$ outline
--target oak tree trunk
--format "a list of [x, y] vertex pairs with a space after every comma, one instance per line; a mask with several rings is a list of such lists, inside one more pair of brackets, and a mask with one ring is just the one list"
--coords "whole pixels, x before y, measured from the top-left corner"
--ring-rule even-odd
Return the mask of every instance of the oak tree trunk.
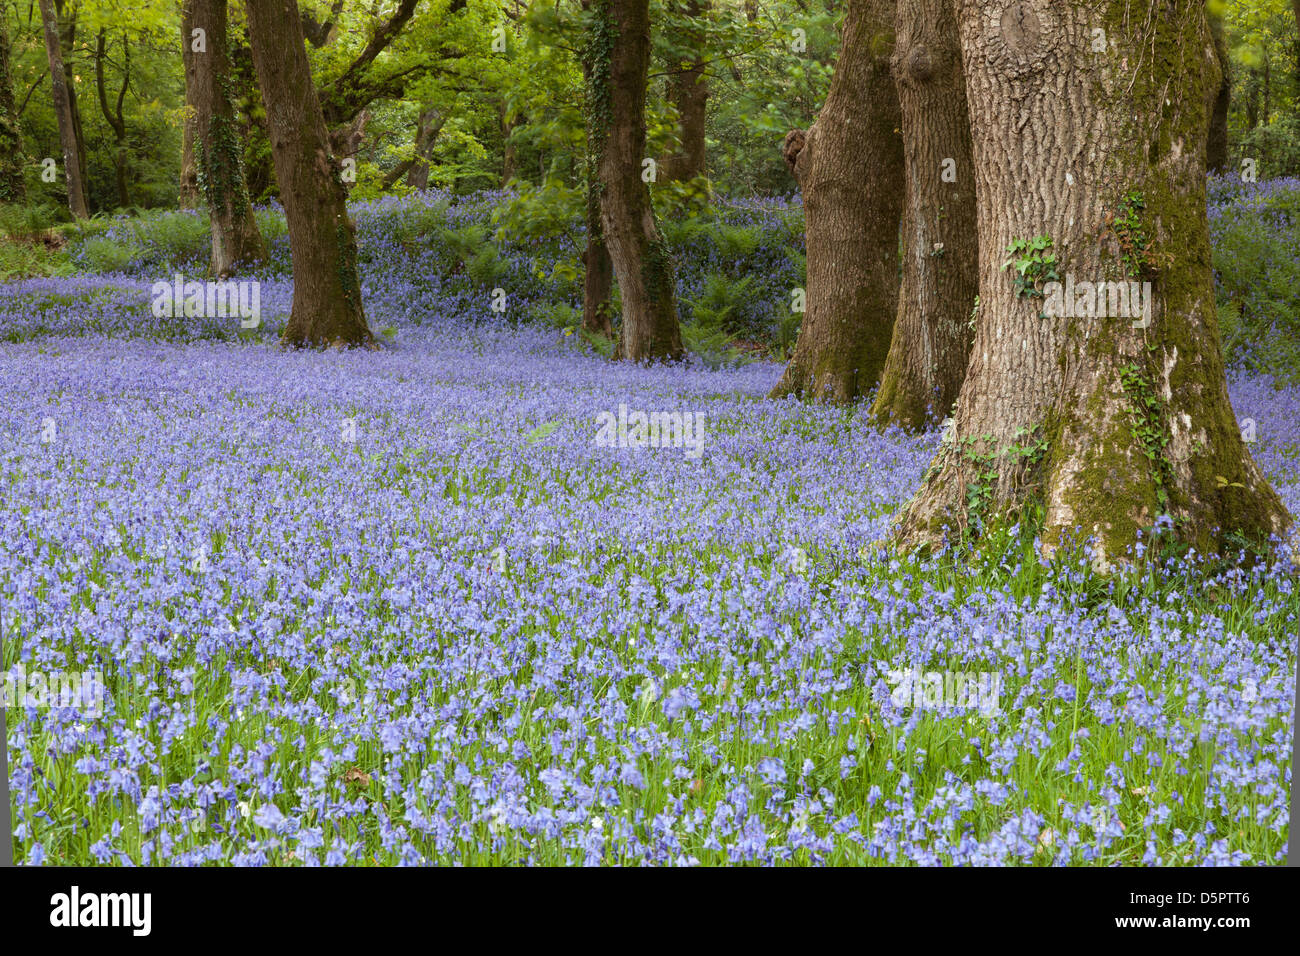
[[645, 112], [650, 45], [649, 0], [596, 0], [592, 44], [594, 56], [592, 76], [591, 127], [596, 133], [601, 207], [601, 230], [619, 286], [623, 315], [616, 356], [633, 361], [675, 360], [684, 355], [674, 293], [673, 268], [667, 245], [660, 235], [654, 217], [648, 184], [642, 178], [646, 139]]
[[25, 199], [24, 165], [25, 159], [22, 147], [21, 126], [13, 94], [9, 35], [7, 17], [0, 16], [0, 203], [22, 203]]
[[284, 343], [297, 346], [354, 345], [374, 342], [364, 314], [358, 277], [355, 232], [346, 207], [346, 191], [340, 177], [340, 167], [330, 152], [328, 134], [311, 77], [295, 0], [246, 0], [252, 55], [265, 107], [274, 166], [287, 221], [293, 267], [294, 288], [291, 315], [282, 336]]
[[708, 89], [705, 72], [705, 37], [702, 24], [709, 12], [708, 0], [687, 0], [676, 4], [676, 15], [691, 25], [682, 33], [682, 43], [689, 52], [688, 58], [676, 64], [667, 84], [668, 97], [678, 114], [679, 140], [677, 147], [662, 163], [661, 174], [665, 181], [688, 182], [705, 174], [706, 162], [705, 141]]
[[39, 0], [47, 56], [50, 69], [54, 109], [59, 130], [69, 208], [75, 218], [88, 218], [89, 211], [78, 137], [75, 124], [53, 0]]
[[771, 396], [801, 395], [814, 400], [847, 403], [864, 396], [878, 384], [890, 346], [899, 286], [899, 227], [905, 191], [899, 103], [890, 67], [895, 31], [895, 0], [849, 0], [842, 32], [841, 50], [825, 103], [808, 132], [793, 131], [786, 136], [785, 157], [801, 187], [806, 218], [806, 310], [793, 355]]
[[892, 64], [901, 109], [906, 185], [903, 224], [903, 270], [892, 342], [871, 414], [880, 421], [918, 430], [949, 413], [964, 379], [972, 334], [970, 319], [978, 289], [978, 248], [975, 185], [969, 120], [957, 27], [950, 0], [911, 0], [898, 4], [896, 40]]
[[[957, 0], [979, 198], [980, 304], [971, 359], [952, 424], [920, 489], [901, 513], [897, 532], [904, 546], [938, 543], [996, 518], [1036, 526], [1045, 551], [1091, 537], [1095, 565], [1124, 561], [1139, 535], [1167, 514], [1174, 536], [1204, 552], [1283, 532], [1291, 519], [1246, 450], [1227, 393], [1216, 317], [1206, 211], [1205, 149], [1209, 111], [1221, 79], [1202, 0], [1174, 0], [1152, 4], [1109, 3], [1098, 10], [1087, 0]], [[1094, 53], [1089, 40], [1103, 28], [1108, 50]], [[1117, 283], [1100, 295], [1083, 283]]]
[[267, 253], [253, 213], [242, 166], [242, 149], [231, 92], [231, 70], [228, 52], [227, 0], [186, 0], [182, 10], [183, 32], [188, 37], [197, 29], [205, 31], [204, 51], [195, 51], [191, 42], [183, 45], [188, 105], [194, 108], [198, 183], [210, 213], [211, 251], [209, 270], [215, 276], [231, 275], [241, 267], [264, 260]]

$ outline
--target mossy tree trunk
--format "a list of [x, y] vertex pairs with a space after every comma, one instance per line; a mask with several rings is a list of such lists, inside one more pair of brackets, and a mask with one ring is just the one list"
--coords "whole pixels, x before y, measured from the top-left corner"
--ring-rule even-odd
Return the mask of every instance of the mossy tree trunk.
[[[582, 55], [586, 124], [586, 151], [584, 159], [586, 244], [583, 254], [584, 275], [583, 298], [583, 327], [589, 332], [608, 336], [612, 334], [612, 302], [613, 266], [604, 240], [601, 219], [601, 200], [600, 169], [603, 149], [606, 143], [606, 131], [596, 126], [597, 104], [605, 89], [592, 84], [596, 71], [608, 62], [607, 36], [600, 23], [593, 19], [588, 27], [587, 40]], [[584, 12], [590, 19], [599, 15], [598, 0], [581, 0]], [[608, 75], [603, 75], [601, 83], [608, 84]]]
[[9, 35], [7, 17], [0, 16], [0, 203], [22, 203], [26, 196], [24, 174], [25, 158], [22, 147], [21, 126], [13, 94]]
[[[1221, 72], [1221, 77], [1212, 106], [1207, 146], [1207, 167], [1212, 172], [1225, 172], [1228, 164], [1228, 122], [1231, 93], [1231, 68], [1223, 18], [1215, 15], [1207, 4], [1207, 12], [1216, 56]], [[1299, 6], [1300, 0], [1294, 0]]]
[[635, 361], [675, 360], [684, 355], [676, 306], [672, 262], [655, 220], [648, 185], [642, 178], [646, 139], [645, 118], [648, 68], [651, 48], [648, 0], [594, 0], [590, 44], [592, 64], [589, 130], [597, 131], [598, 176], [601, 193], [601, 228], [621, 294], [622, 322], [616, 354], [620, 358]]
[[[1206, 212], [1205, 151], [1208, 117], [1220, 76], [1202, 0], [1176, 0], [1156, 6], [1052, 0], [957, 0], [979, 198], [980, 306], [971, 359], [951, 427], [920, 490], [901, 513], [896, 531], [903, 546], [933, 544], [996, 518], [1036, 523], [1046, 552], [1069, 540], [1094, 539], [1094, 562], [1122, 561], [1142, 530], [1168, 514], [1174, 535], [1204, 551], [1282, 532], [1291, 520], [1246, 449], [1227, 394], [1216, 316]], [[1053, 270], [1066, 282], [1151, 282], [1150, 315], [1107, 294], [1090, 312], [1084, 286], [1075, 285], [1072, 310], [1060, 289], [1045, 286]], [[1043, 262], [1009, 247], [1050, 237]], [[1002, 264], [1010, 257], [1027, 261], [1020, 290]], [[1108, 49], [1094, 53], [1090, 39], [1104, 29]]]
[[805, 313], [793, 355], [771, 396], [799, 395], [814, 400], [847, 403], [861, 398], [878, 384], [890, 346], [898, 295], [899, 229], [905, 187], [898, 97], [890, 70], [895, 31], [895, 0], [848, 0], [840, 52], [825, 104], [807, 132], [793, 131], [786, 136], [785, 157], [801, 187], [806, 217], [807, 284]]
[[246, 0], [252, 55], [266, 111], [273, 161], [288, 227], [293, 268], [294, 289], [291, 315], [283, 333], [284, 343], [297, 346], [358, 345], [374, 341], [363, 311], [357, 272], [355, 232], [346, 207], [346, 195], [338, 163], [331, 154], [328, 135], [311, 76], [295, 0]]
[[901, 109], [906, 185], [903, 224], [903, 272], [891, 345], [871, 414], [878, 420], [918, 430], [948, 414], [956, 399], [966, 372], [972, 334], [970, 316], [978, 289], [978, 246], [975, 185], [969, 120], [957, 27], [950, 0], [913, 0], [898, 4], [896, 40], [892, 64]]
[[63, 156], [63, 169], [67, 191], [69, 209], [75, 218], [86, 218], [90, 215], [80, 152], [80, 141], [77, 135], [72, 103], [62, 51], [54, 0], [39, 0], [47, 55], [51, 76], [53, 102]]
[[706, 53], [704, 24], [709, 14], [709, 0], [675, 0], [673, 14], [685, 28], [681, 33], [680, 43], [685, 56], [675, 64], [667, 85], [668, 98], [678, 113], [679, 144], [662, 164], [662, 177], [665, 181], [688, 182], [704, 175], [706, 167], [705, 133], [709, 92], [705, 70]]
[[215, 276], [229, 275], [244, 266], [264, 260], [267, 252], [255, 220], [244, 175], [241, 144], [232, 93], [230, 61], [228, 51], [227, 0], [186, 0], [182, 8], [183, 33], [190, 37], [195, 29], [204, 30], [204, 49], [198, 52], [189, 41], [183, 46], [188, 104], [194, 109], [198, 184], [210, 212], [211, 250], [209, 270]]

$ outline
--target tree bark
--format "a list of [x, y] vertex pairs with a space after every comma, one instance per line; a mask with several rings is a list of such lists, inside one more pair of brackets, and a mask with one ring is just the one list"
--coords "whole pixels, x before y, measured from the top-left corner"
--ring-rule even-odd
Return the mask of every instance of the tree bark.
[[[1207, 166], [1210, 172], [1225, 172], [1228, 164], [1228, 124], [1231, 90], [1230, 60], [1226, 41], [1225, 26], [1222, 18], [1212, 14], [1207, 5], [1207, 10], [1215, 54], [1221, 71], [1221, 78], [1212, 107], [1207, 146]], [[1294, 0], [1299, 5], [1300, 0]]]
[[13, 93], [9, 35], [7, 17], [0, 15], [0, 203], [22, 203], [26, 197], [24, 174], [25, 159], [22, 146], [21, 125]]
[[807, 132], [793, 131], [786, 136], [785, 157], [801, 187], [805, 211], [807, 266], [806, 311], [793, 355], [771, 397], [796, 396], [845, 404], [865, 395], [878, 384], [888, 353], [898, 298], [899, 228], [905, 190], [900, 108], [889, 66], [893, 49], [895, 0], [848, 0], [839, 58], [822, 111]]
[[194, 110], [198, 183], [210, 214], [211, 250], [209, 270], [213, 276], [225, 276], [266, 258], [266, 250], [253, 213], [242, 166], [242, 149], [230, 87], [231, 68], [228, 51], [227, 0], [186, 0], [182, 8], [183, 32], [189, 37], [196, 28], [205, 31], [204, 51], [196, 51], [190, 42], [183, 45], [187, 95]]
[[892, 64], [901, 110], [906, 182], [903, 228], [903, 272], [891, 345], [871, 415], [880, 421], [918, 430], [947, 414], [956, 401], [966, 371], [972, 334], [970, 316], [978, 290], [978, 250], [975, 185], [969, 120], [957, 27], [950, 0], [912, 0], [897, 5], [897, 32]]
[[632, 361], [676, 360], [684, 355], [674, 293], [673, 268], [667, 244], [659, 234], [651, 204], [649, 188], [642, 175], [646, 139], [645, 118], [648, 67], [651, 47], [648, 0], [596, 0], [592, 42], [593, 62], [590, 128], [597, 132], [602, 232], [619, 286], [622, 303], [622, 323], [616, 355]]
[[[584, 275], [583, 298], [583, 329], [595, 334], [609, 336], [613, 335], [612, 312], [613, 267], [604, 239], [601, 221], [600, 150], [604, 142], [605, 131], [598, 127], [596, 121], [599, 91], [593, 86], [593, 77], [599, 58], [608, 52], [601, 50], [599, 42], [600, 32], [595, 28], [589, 37], [581, 58], [584, 81], [586, 128], [586, 151], [584, 159], [586, 245], [583, 253]], [[582, 0], [583, 11], [590, 13], [596, 0]]]
[[[1227, 394], [1217, 326], [1206, 213], [1205, 152], [1209, 112], [1220, 78], [1202, 0], [1172, 0], [1158, 9], [1114, 3], [1101, 22], [1088, 0], [1014, 0], [1008, 5], [981, 0], [957, 0], [979, 198], [980, 306], [971, 360], [950, 429], [918, 493], [900, 514], [896, 532], [903, 546], [935, 545], [997, 521], [1020, 521], [1037, 531], [1045, 552], [1090, 537], [1095, 567], [1131, 559], [1125, 552], [1162, 515], [1169, 515], [1173, 536], [1205, 552], [1282, 533], [1291, 519], [1246, 450]], [[1066, 282], [1150, 282], [1149, 313], [1106, 295], [1091, 310], [1081, 284], [1070, 297], [1046, 284], [1052, 270]], [[1015, 243], [1045, 237], [1056, 262], [1027, 266], [1021, 290], [1003, 265]], [[1093, 54], [1087, 39], [1104, 27], [1110, 51]], [[1030, 291], [1042, 282], [1043, 299]]]
[[197, 168], [194, 155], [194, 134], [195, 122], [192, 108], [188, 104], [192, 99], [187, 87], [186, 102], [182, 122], [182, 152], [178, 203], [181, 209], [197, 209], [202, 199], [199, 193], [197, 178]]
[[664, 181], [688, 182], [704, 175], [706, 167], [705, 134], [707, 111], [708, 87], [705, 72], [705, 38], [702, 26], [709, 13], [709, 0], [679, 0], [674, 4], [676, 16], [692, 24], [683, 33], [683, 41], [690, 54], [689, 58], [675, 65], [675, 72], [669, 77], [667, 94], [678, 115], [679, 141], [677, 147], [663, 162], [661, 171]]
[[89, 212], [80, 151], [80, 143], [77, 135], [63, 58], [56, 14], [53, 0], [39, 0], [47, 55], [51, 76], [54, 109], [59, 129], [69, 208], [75, 218], [88, 218]]
[[294, 289], [291, 315], [282, 337], [286, 345], [309, 346], [372, 344], [373, 338], [364, 314], [357, 272], [355, 232], [346, 207], [346, 191], [340, 177], [339, 165], [330, 154], [328, 134], [311, 77], [295, 0], [246, 0], [252, 54], [265, 106], [273, 160], [288, 227], [293, 268]]
[[56, 21], [63, 23], [63, 35], [61, 41], [61, 47], [65, 54], [63, 58], [65, 80], [71, 116], [77, 144], [77, 154], [83, 186], [86, 192], [88, 207], [90, 191], [86, 141], [74, 68], [73, 59], [76, 49], [76, 21], [78, 10], [75, 4], [69, 5], [63, 0], [55, 0]]

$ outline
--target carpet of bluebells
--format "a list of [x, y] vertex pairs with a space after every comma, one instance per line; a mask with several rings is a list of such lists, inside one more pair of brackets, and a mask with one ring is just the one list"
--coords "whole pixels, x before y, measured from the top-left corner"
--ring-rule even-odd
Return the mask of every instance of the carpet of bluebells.
[[[1166, 555], [1157, 535], [1134, 570], [1100, 577], [1082, 556], [1047, 561], [1013, 537], [977, 559], [900, 559], [875, 546], [925, 470], [938, 437], [876, 432], [861, 413], [767, 400], [779, 364], [637, 368], [604, 361], [574, 334], [516, 317], [549, 301], [542, 251], [508, 247], [493, 280], [511, 293], [504, 317], [419, 226], [430, 197], [362, 204], [357, 211], [368, 313], [385, 346], [369, 352], [284, 352], [272, 340], [290, 305], [283, 237], [262, 279], [263, 328], [246, 335], [235, 320], [154, 319], [148, 285], [194, 265], [143, 248], [117, 273], [14, 283], [0, 291], [0, 581], [6, 670], [102, 671], [108, 692], [103, 713], [22, 705], [7, 712], [10, 777], [20, 858], [31, 864], [273, 865], [867, 863], [962, 864], [1273, 864], [1285, 857], [1298, 599], [1288, 562], [1248, 567]], [[1236, 414], [1256, 422], [1255, 454], [1293, 513], [1300, 513], [1300, 390], [1240, 375], [1231, 383]], [[596, 417], [619, 407], [703, 414], [705, 451], [597, 445]], [[896, 701], [891, 672], [914, 669], [999, 675], [998, 710]], [[796, 280], [779, 238], [745, 250], [763, 301], [785, 301]], [[776, 237], [786, 205], [772, 201], [734, 212]], [[703, 248], [682, 259], [687, 294], [712, 254]], [[442, 216], [484, 216], [485, 203], [439, 207]]]

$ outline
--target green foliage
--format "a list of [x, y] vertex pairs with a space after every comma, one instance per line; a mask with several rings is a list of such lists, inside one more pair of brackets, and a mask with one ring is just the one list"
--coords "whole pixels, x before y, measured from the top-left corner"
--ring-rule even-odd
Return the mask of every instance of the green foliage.
[[1148, 256], [1149, 241], [1142, 226], [1141, 217], [1145, 207], [1145, 201], [1141, 191], [1133, 190], [1125, 194], [1110, 221], [1111, 228], [1117, 239], [1126, 275], [1135, 278], [1150, 274], [1151, 265]]
[[694, 324], [684, 324], [681, 329], [684, 346], [700, 360], [707, 368], [715, 369], [748, 363], [751, 359], [742, 351], [733, 346], [730, 339], [724, 332], [713, 330]]
[[1052, 251], [1053, 241], [1050, 236], [1041, 235], [1029, 240], [1017, 239], [1009, 244], [1006, 251], [1010, 257], [1002, 266], [1003, 271], [1014, 265], [1015, 271], [1013, 276], [1016, 296], [1022, 298], [1043, 297], [1043, 287], [1047, 282], [1059, 280], [1056, 256]]
[[1211, 180], [1211, 251], [1216, 283], [1216, 300], [1225, 359], [1233, 366], [1276, 375], [1287, 381], [1300, 381], [1300, 253], [1300, 183], [1285, 180], [1258, 190], [1237, 180], [1219, 179]]
[[739, 279], [732, 279], [725, 275], [715, 272], [706, 276], [703, 290], [699, 296], [686, 301], [692, 321], [702, 329], [710, 332], [719, 331], [736, 334], [744, 331], [738, 320], [743, 316], [753, 296], [755, 277], [749, 276]]
[[59, 219], [56, 207], [47, 203], [37, 204], [18, 204], [0, 203], [0, 234], [11, 239], [33, 239], [54, 228]]

